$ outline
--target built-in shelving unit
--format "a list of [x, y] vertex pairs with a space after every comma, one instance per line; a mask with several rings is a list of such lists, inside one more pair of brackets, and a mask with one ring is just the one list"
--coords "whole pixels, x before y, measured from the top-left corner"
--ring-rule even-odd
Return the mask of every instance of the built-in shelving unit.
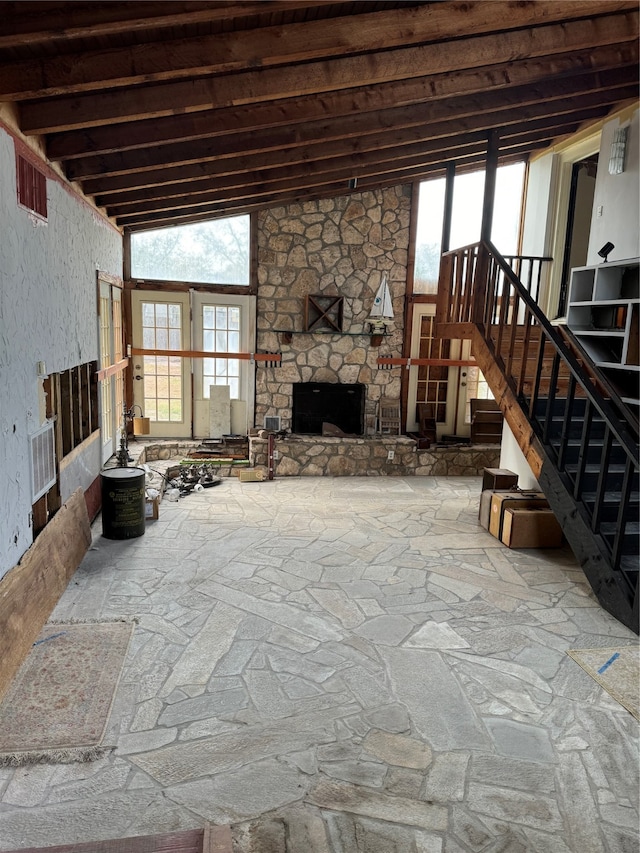
[[632, 406], [640, 406], [640, 369], [639, 336], [640, 315], [639, 258], [624, 261], [610, 262], [595, 266], [572, 269], [567, 316], [567, 326], [577, 338], [585, 351], [599, 368], [605, 373], [619, 393], [622, 400]]

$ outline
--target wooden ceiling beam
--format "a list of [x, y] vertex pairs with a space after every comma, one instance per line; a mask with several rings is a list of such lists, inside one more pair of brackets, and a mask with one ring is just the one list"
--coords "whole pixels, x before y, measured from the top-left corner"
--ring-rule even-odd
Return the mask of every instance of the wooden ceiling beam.
[[[400, 167], [415, 166], [462, 159], [486, 149], [486, 133], [477, 133], [445, 139], [430, 145], [411, 145], [396, 150], [388, 149], [368, 152], [357, 157], [346, 157], [268, 168], [261, 168], [249, 171], [243, 170], [227, 176], [194, 181], [189, 184], [188, 196], [197, 200], [230, 192], [241, 188], [256, 187], [285, 180], [302, 187], [321, 183], [329, 172], [345, 180], [352, 177], [362, 178], [390, 172]], [[109, 209], [109, 215], [117, 215], [134, 209], [140, 211], [158, 209], [151, 206], [157, 203], [170, 205], [178, 199], [184, 202], [185, 194], [184, 181], [171, 184], [139, 189], [132, 192], [124, 191], [95, 196], [96, 205]], [[501, 153], [512, 153], [516, 148], [520, 153], [533, 151], [543, 143], [576, 130], [577, 123], [567, 117], [564, 121], [534, 129], [509, 128], [508, 134], [500, 138]]]
[[[621, 74], [623, 68], [629, 68], [636, 74], [639, 55], [637, 43], [622, 46], [607, 47], [585, 54], [572, 54], [552, 61], [553, 67], [539, 60], [503, 64], [492, 69], [480, 69], [435, 77], [417, 78], [321, 95], [204, 111], [183, 115], [53, 134], [47, 139], [47, 153], [52, 160], [63, 161], [84, 155], [90, 150], [92, 156], [172, 142], [204, 138], [242, 131], [254, 131], [267, 127], [289, 126], [323, 118], [347, 116], [357, 112], [369, 112], [482, 92], [488, 89], [495, 93], [503, 89], [527, 85], [552, 85], [555, 90], [569, 92], [598, 81], [590, 71], [613, 71]], [[559, 80], [556, 75], [549, 84], [551, 74], [562, 75]]]
[[[318, 61], [282, 68], [269, 68], [163, 85], [148, 85], [155, 77], [146, 75], [143, 87], [134, 86], [128, 91], [97, 91], [88, 96], [56, 101], [47, 107], [46, 99], [23, 105], [20, 124], [26, 133], [37, 133], [149, 117], [157, 117], [191, 111], [256, 102], [377, 84], [382, 82], [438, 74], [537, 57], [556, 55], [637, 41], [638, 13], [630, 11], [604, 17], [541, 26], [526, 30], [469, 37], [456, 50], [447, 42], [393, 49], [385, 44], [383, 50], [369, 55], [337, 57], [329, 61]], [[64, 93], [67, 89], [56, 87], [40, 92], [29, 88], [26, 80], [22, 91], [9, 95], [8, 89], [19, 87], [19, 78], [12, 76], [4, 83], [4, 97], [22, 100]], [[92, 81], [92, 88], [107, 90], [112, 83], [97, 79]], [[452, 4], [429, 4], [425, 8], [442, 7], [450, 12]], [[527, 11], [546, 4], [533, 3], [526, 6]], [[48, 63], [43, 61], [32, 65], [48, 69]], [[488, 5], [504, 11], [504, 3]], [[550, 4], [555, 8], [564, 4], [559, 2]]]
[[587, 6], [580, 0], [538, 0], [534, 3], [506, 2], [498, 4], [489, 0], [479, 0], [471, 4], [431, 3], [314, 21], [220, 33], [205, 36], [54, 56], [38, 61], [31, 59], [5, 63], [0, 80], [0, 97], [15, 100], [111, 87], [131, 86], [156, 81], [217, 74], [317, 60], [466, 37], [470, 33], [502, 32], [527, 26], [533, 34], [538, 25], [575, 19], [590, 18], [615, 12], [633, 12], [638, 7], [627, 0], [591, 0]]
[[[144, 214], [137, 220], [121, 224], [126, 234], [153, 229], [209, 220], [218, 217], [246, 214], [259, 211], [273, 206], [294, 203], [301, 201], [335, 197], [348, 194], [352, 196], [354, 192], [343, 185], [328, 185], [324, 188], [307, 193], [282, 193], [260, 202], [249, 204], [241, 202], [225, 206], [217, 206], [198, 212], [189, 209], [177, 212], [172, 212], [168, 215], [160, 213], [153, 215], [153, 219], [146, 219]], [[457, 164], [457, 173], [460, 174], [484, 168], [485, 154], [480, 157], [475, 157]], [[435, 166], [423, 174], [407, 178], [407, 183], [444, 177], [446, 173], [443, 166]], [[374, 185], [359, 187], [355, 192], [361, 189], [373, 191], [398, 184], [394, 179], [386, 179]], [[520, 157], [507, 155], [499, 159], [499, 165], [505, 165], [519, 161]]]
[[[287, 147], [304, 146], [313, 142], [343, 140], [346, 150], [352, 145], [356, 151], [369, 135], [392, 130], [397, 138], [390, 137], [390, 144], [399, 144], [402, 139], [407, 141], [432, 138], [442, 135], [450, 135], [455, 127], [461, 133], [537, 118], [541, 115], [555, 115], [633, 97], [638, 90], [637, 81], [622, 87], [616, 82], [609, 90], [599, 87], [592, 91], [555, 97], [554, 88], [524, 87], [517, 90], [425, 104], [418, 110], [406, 107], [323, 122], [310, 122], [304, 125], [272, 129], [254, 133], [231, 134], [220, 137], [93, 157], [78, 158], [67, 162], [67, 176], [72, 180], [81, 180], [98, 175], [121, 174], [165, 166], [178, 162], [184, 163], [236, 156], [238, 149], [248, 153], [257, 153]], [[610, 74], [615, 77], [618, 72], [604, 72]]]
[[104, 37], [124, 33], [142, 32], [150, 29], [175, 28], [235, 18], [242, 18], [320, 6], [341, 4], [344, 0], [270, 0], [267, 6], [263, 0], [236, 1], [206, 3], [198, 2], [157, 2], [146, 0], [146, 2], [112, 2], [99, 4], [69, 3], [62, 8], [51, 3], [0, 3], [0, 14], [2, 18], [2, 32], [0, 36], [0, 49], [36, 45], [52, 41], [69, 42], [75, 39]]
[[[284, 169], [297, 165], [307, 165], [309, 169], [319, 168], [316, 164], [336, 158], [348, 158], [355, 170], [363, 159], [371, 157], [383, 160], [387, 157], [392, 158], [406, 147], [413, 152], [443, 150], [443, 159], [447, 159], [447, 151], [456, 147], [458, 138], [463, 144], [487, 137], [485, 131], [457, 133], [455, 121], [449, 129], [449, 135], [444, 134], [434, 140], [399, 139], [394, 131], [382, 134], [365, 137], [358, 149], [345, 152], [343, 142], [320, 142], [300, 148], [283, 149], [256, 155], [239, 154], [232, 158], [170, 166], [160, 169], [115, 176], [102, 176], [83, 182], [83, 189], [89, 195], [125, 190], [136, 191], [142, 188], [181, 183], [185, 192], [189, 192], [188, 182], [214, 177], [219, 180], [228, 175], [249, 174], [261, 169], [280, 167]], [[536, 120], [513, 125], [513, 133], [521, 133], [558, 127], [569, 122], [582, 122], [594, 119], [602, 114], [602, 108], [598, 107], [558, 117], [545, 116]], [[390, 144], [395, 138], [396, 148]]]
[[[277, 192], [316, 189], [325, 185], [341, 183], [346, 187], [354, 175], [354, 171], [349, 165], [341, 167], [337, 165], [323, 173], [319, 171], [312, 175], [305, 175], [299, 172], [291, 174], [281, 171], [279, 175], [259, 181], [238, 182], [236, 186], [212, 188], [206, 191], [189, 192], [188, 196], [182, 195], [132, 203], [107, 205], [108, 216], [118, 219], [143, 214], [192, 207], [196, 208], [213, 203], [228, 203], [233, 201], [259, 199]], [[410, 157], [401, 156], [382, 164], [375, 164], [357, 169], [357, 186], [374, 185], [382, 179], [386, 180], [393, 176], [397, 183], [405, 182], [407, 174], [418, 175], [442, 164], [445, 151], [429, 154], [420, 154]], [[533, 147], [540, 149], [548, 145], [552, 137], [547, 134], [537, 134], [534, 142], [530, 141], [511, 144], [503, 150], [504, 155], [526, 157]], [[447, 162], [468, 162], [470, 158], [484, 157], [486, 150], [486, 139], [473, 145], [464, 146], [452, 151]]]
[[[355, 193], [342, 181], [327, 184], [320, 188], [311, 188], [270, 194], [261, 200], [249, 202], [242, 200], [211, 204], [200, 211], [189, 208], [185, 208], [164, 212], [141, 214], [137, 217], [123, 217], [119, 224], [127, 231], [143, 230], [210, 219], [215, 217], [236, 215], [257, 211], [278, 205], [287, 204], [343, 195]], [[415, 171], [408, 170], [400, 177], [396, 174], [359, 183], [355, 192], [374, 191], [385, 187], [443, 176], [446, 172], [441, 164], [432, 167]], [[457, 172], [462, 173], [484, 168], [486, 156], [484, 152], [461, 161], [457, 165]], [[520, 155], [506, 155], [499, 159], [499, 166], [520, 160]]]

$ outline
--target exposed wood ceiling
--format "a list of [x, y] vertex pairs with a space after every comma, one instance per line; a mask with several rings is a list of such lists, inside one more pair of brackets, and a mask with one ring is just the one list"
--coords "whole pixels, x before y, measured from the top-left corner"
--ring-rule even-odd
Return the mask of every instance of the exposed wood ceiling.
[[335, 0], [259, 0], [207, 2], [43, 2], [0, 2], [0, 100], [18, 103], [20, 128], [26, 135], [45, 135], [47, 154], [126, 230], [155, 227], [345, 192], [352, 178], [362, 190], [441, 174], [447, 160], [464, 169], [482, 163], [488, 131], [499, 130], [502, 162], [521, 159], [638, 97], [638, 8], [636, 0], [566, 0], [444, 2], [339, 2]]

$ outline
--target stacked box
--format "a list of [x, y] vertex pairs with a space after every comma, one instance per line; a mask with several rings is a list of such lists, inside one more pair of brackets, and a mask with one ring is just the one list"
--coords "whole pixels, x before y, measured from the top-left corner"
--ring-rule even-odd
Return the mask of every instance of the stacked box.
[[498, 491], [506, 490], [517, 487], [518, 479], [518, 474], [507, 469], [493, 468], [484, 468], [483, 472], [482, 491], [489, 490]]
[[547, 508], [532, 508], [522, 509], [508, 506], [505, 510], [502, 528], [502, 542], [510, 548], [557, 548], [561, 546], [563, 538], [562, 530], [551, 509]]
[[506, 509], [510, 508], [527, 509], [533, 509], [548, 508], [549, 505], [542, 492], [496, 492], [492, 495], [491, 504], [491, 511], [489, 525], [489, 532], [498, 539], [501, 539], [504, 516]]

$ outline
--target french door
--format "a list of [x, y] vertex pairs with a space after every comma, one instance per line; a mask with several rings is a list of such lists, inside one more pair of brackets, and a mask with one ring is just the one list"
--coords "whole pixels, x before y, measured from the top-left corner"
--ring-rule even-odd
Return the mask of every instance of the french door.
[[132, 356], [134, 402], [150, 420], [150, 435], [157, 437], [194, 437], [205, 438], [210, 436], [210, 386], [223, 385], [229, 386], [230, 408], [230, 431], [245, 433], [253, 414], [254, 366], [245, 355], [255, 348], [255, 297], [194, 292], [169, 294], [149, 291], [132, 291], [132, 326], [134, 350], [146, 350], [145, 354]]
[[[435, 418], [438, 439], [445, 435], [469, 435], [470, 428], [465, 417], [467, 398], [467, 366], [429, 365], [411, 365], [408, 386], [407, 431], [414, 432], [418, 430], [417, 403], [427, 404], [429, 416]], [[414, 309], [411, 345], [411, 358], [458, 361], [469, 360], [470, 341], [440, 339], [435, 334], [435, 304], [417, 304]]]
[[133, 348], [157, 352], [133, 356], [132, 363], [134, 403], [137, 415], [141, 413], [150, 420], [150, 436], [187, 438], [192, 436], [191, 376], [191, 359], [180, 354], [191, 349], [191, 323], [189, 294], [179, 293], [169, 294], [146, 291], [132, 291], [132, 318]]

